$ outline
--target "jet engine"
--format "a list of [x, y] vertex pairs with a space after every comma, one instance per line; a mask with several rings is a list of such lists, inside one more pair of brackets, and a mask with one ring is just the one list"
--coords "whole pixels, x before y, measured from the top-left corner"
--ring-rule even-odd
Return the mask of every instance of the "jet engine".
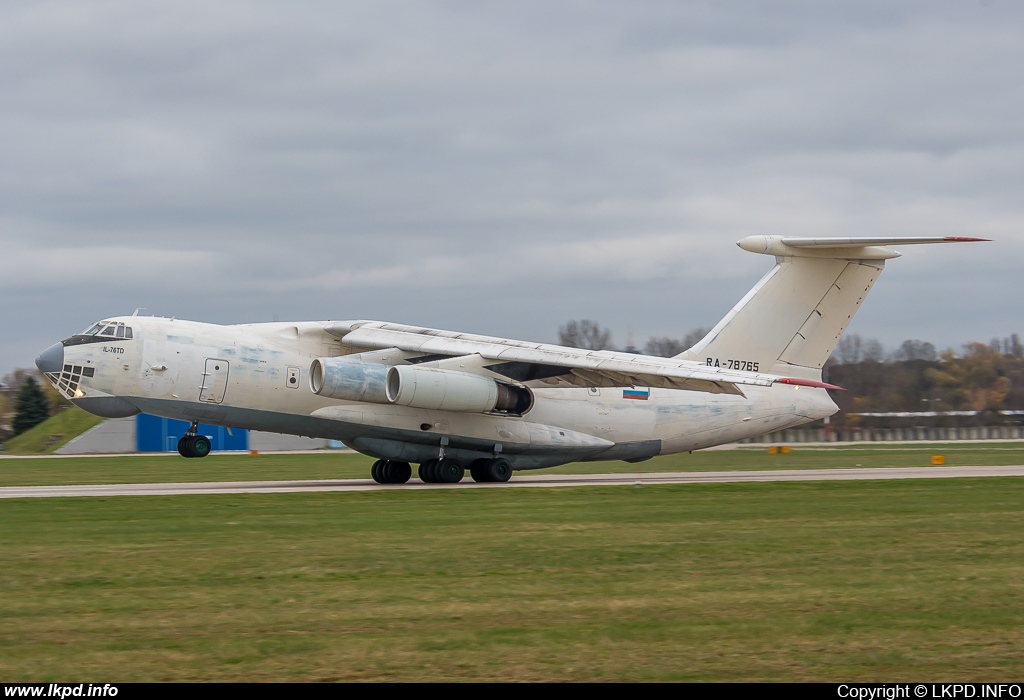
[[501, 412], [522, 415], [532, 407], [533, 396], [529, 389], [510, 385], [477, 375], [464, 372], [411, 366], [393, 366], [346, 358], [318, 358], [313, 361], [310, 370], [310, 389], [317, 395], [343, 400], [407, 406], [415, 408], [473, 413]]
[[388, 369], [386, 387], [387, 400], [391, 403], [418, 408], [466, 412], [487, 413], [497, 411], [520, 415], [529, 410], [533, 402], [532, 394], [528, 389], [504, 384], [482, 376], [458, 371], [409, 366], [393, 366]]
[[310, 389], [317, 395], [344, 400], [377, 403], [388, 403], [385, 387], [389, 365], [370, 363], [344, 358], [320, 358], [314, 360], [310, 369]]

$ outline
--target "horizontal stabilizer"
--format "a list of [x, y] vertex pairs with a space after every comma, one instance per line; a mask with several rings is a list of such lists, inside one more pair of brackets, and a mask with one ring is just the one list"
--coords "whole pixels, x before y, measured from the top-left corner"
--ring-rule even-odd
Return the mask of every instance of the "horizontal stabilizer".
[[948, 236], [932, 237], [797, 237], [770, 235], [756, 235], [744, 238], [736, 243], [739, 247], [750, 252], [785, 257], [807, 257], [855, 260], [882, 260], [900, 257], [899, 253], [885, 246], [969, 242], [981, 242], [990, 240], [981, 238]]
[[798, 237], [782, 237], [781, 241], [786, 245], [796, 247], [823, 247], [828, 248], [920, 244], [960, 242], [985, 242], [990, 240], [981, 238], [944, 236], [946, 237], [858, 237], [846, 238], [832, 237], [820, 238]]

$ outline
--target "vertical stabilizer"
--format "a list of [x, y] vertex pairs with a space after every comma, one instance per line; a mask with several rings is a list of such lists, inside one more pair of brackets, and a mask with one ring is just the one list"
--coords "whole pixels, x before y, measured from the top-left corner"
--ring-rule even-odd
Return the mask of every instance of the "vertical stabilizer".
[[771, 236], [752, 236], [737, 242], [745, 250], [776, 256], [776, 264], [715, 327], [705, 338], [678, 357], [712, 365], [820, 379], [822, 368], [884, 267], [885, 260], [901, 255], [883, 246], [890, 244], [904, 244], [953, 242], [984, 239], [950, 238], [797, 238]]

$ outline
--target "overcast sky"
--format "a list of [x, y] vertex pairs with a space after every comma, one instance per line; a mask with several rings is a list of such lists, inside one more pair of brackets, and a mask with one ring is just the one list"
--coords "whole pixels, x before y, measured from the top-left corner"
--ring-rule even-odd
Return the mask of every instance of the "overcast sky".
[[1007, 0], [943, 2], [424, 2], [32, 2], [4, 2], [0, 55], [0, 373], [30, 364], [41, 349], [98, 319], [146, 307], [143, 312], [218, 323], [370, 318], [550, 342], [567, 319], [592, 318], [611, 328], [618, 345], [714, 324], [773, 263], [733, 245], [746, 235], [971, 235], [992, 238], [994, 243], [909, 248], [889, 265], [850, 330], [894, 346], [910, 337], [944, 347], [1023, 331], [1021, 274], [1024, 237], [1024, 4]]

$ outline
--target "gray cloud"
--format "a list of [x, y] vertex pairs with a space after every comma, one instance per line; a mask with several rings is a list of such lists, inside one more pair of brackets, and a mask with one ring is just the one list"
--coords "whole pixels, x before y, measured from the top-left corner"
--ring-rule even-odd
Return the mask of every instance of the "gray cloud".
[[851, 329], [893, 345], [910, 336], [948, 345], [1019, 331], [1022, 295], [1015, 276], [1024, 244], [1024, 127], [1021, 123], [1024, 9], [999, 0], [993, 3], [633, 3], [210, 3], [44, 2], [9, 3], [0, 30], [0, 280], [0, 371], [28, 364], [41, 348], [97, 318], [145, 306], [150, 312], [221, 322], [300, 318], [382, 318], [549, 341], [568, 318], [593, 317], [616, 330], [616, 341], [682, 333], [714, 322], [754, 283], [771, 261], [739, 251], [732, 242], [751, 233], [846, 235], [925, 234], [982, 235], [997, 241], [983, 246], [914, 250], [891, 264]]

